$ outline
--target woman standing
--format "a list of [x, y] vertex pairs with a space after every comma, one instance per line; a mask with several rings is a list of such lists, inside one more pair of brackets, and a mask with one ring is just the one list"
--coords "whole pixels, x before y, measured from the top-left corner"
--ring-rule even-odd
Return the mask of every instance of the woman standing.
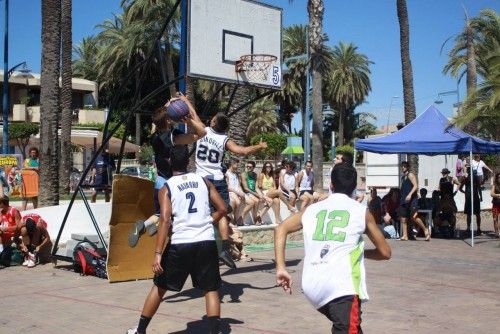
[[[469, 236], [471, 231], [471, 219], [473, 213], [476, 217], [477, 225], [477, 230], [476, 235], [481, 235], [482, 233], [480, 226], [481, 222], [480, 209], [480, 180], [473, 172], [470, 166], [466, 166], [467, 171], [468, 173], [467, 177], [463, 178], [459, 191], [465, 194], [465, 199], [464, 212], [467, 216], [467, 228], [466, 235]], [[472, 190], [473, 198], [473, 207], [472, 209], [471, 196], [471, 178], [472, 176], [473, 184]], [[465, 192], [463, 189], [465, 186]]]
[[500, 173], [496, 172], [495, 177], [491, 191], [492, 203], [492, 210], [493, 222], [494, 226], [495, 238], [500, 238], [500, 232], [498, 220], [498, 217], [500, 213]]

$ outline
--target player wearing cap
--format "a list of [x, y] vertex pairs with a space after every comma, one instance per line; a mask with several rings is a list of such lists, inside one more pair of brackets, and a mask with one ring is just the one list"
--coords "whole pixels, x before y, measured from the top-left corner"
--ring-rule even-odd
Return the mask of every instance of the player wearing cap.
[[[286, 220], [275, 230], [276, 281], [286, 292], [291, 293], [293, 281], [285, 266], [285, 247], [287, 235], [303, 228], [305, 258], [302, 277], [302, 287], [305, 295], [314, 307], [332, 321], [332, 333], [361, 333], [361, 301], [368, 300], [365, 278], [364, 258], [379, 260], [390, 259], [391, 250], [379, 229], [372, 215], [366, 207], [350, 197], [356, 186], [357, 172], [351, 165], [344, 163], [336, 164], [331, 174], [331, 185], [332, 193], [325, 200], [312, 204], [302, 213], [297, 213]], [[363, 238], [365, 232], [376, 248], [365, 250]]]

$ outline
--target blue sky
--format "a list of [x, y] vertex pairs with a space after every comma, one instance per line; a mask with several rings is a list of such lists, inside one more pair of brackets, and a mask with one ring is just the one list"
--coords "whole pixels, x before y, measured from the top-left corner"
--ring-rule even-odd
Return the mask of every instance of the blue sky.
[[[371, 67], [372, 91], [363, 105], [358, 107], [357, 111], [371, 112], [378, 117], [377, 125], [386, 125], [391, 98], [396, 95], [391, 110], [390, 122], [395, 123], [403, 120], [403, 108], [401, 66], [399, 44], [399, 26], [396, 13], [396, 0], [325, 0], [324, 30], [329, 36], [330, 40], [327, 44], [334, 45], [340, 41], [351, 42], [358, 46], [358, 50], [368, 56], [374, 63]], [[451, 48], [450, 43], [440, 55], [440, 48], [445, 40], [461, 31], [464, 21], [463, 3], [470, 16], [476, 16], [482, 8], [492, 8], [498, 11], [500, 4], [500, 0], [407, 0], [410, 25], [410, 49], [413, 67], [415, 95], [417, 114], [422, 113], [436, 98], [439, 92], [455, 90], [457, 86], [456, 80], [440, 73], [447, 59], [446, 52]], [[41, 17], [40, 0], [10, 0], [9, 39], [9, 67], [26, 60], [30, 69], [35, 72], [40, 72], [41, 34]], [[95, 25], [119, 12], [119, 0], [74, 0], [73, 5], [73, 40], [76, 44], [84, 37], [98, 33]], [[266, 0], [266, 2], [284, 9], [284, 25], [307, 23], [307, 0], [295, 0], [290, 4], [288, 0]], [[437, 107], [446, 115], [450, 116], [452, 112], [452, 105], [456, 100], [456, 94], [443, 97], [444, 103]], [[0, 0], [0, 26], [3, 38], [4, 30], [4, 0]], [[465, 96], [465, 80], [460, 85], [460, 97]], [[1, 56], [3, 60], [3, 39]]]

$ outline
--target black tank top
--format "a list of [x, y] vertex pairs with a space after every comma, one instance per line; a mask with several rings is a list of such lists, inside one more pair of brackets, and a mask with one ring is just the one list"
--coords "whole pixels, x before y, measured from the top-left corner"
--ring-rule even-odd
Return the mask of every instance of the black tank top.
[[[408, 176], [409, 174], [407, 175], [403, 175], [401, 179], [401, 189], [400, 204], [404, 204], [407, 203], [405, 199], [411, 191], [413, 187], [413, 185], [411, 181]], [[409, 203], [413, 202], [416, 197], [416, 192], [414, 192], [411, 199]]]

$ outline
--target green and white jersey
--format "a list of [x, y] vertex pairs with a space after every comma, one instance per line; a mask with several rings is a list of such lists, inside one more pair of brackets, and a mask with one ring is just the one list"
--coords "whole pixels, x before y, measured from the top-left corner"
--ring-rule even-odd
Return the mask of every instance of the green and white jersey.
[[166, 183], [169, 193], [172, 209], [172, 229], [171, 244], [189, 243], [208, 240], [214, 240], [214, 230], [209, 203], [209, 191], [204, 179], [199, 175], [192, 173], [184, 173], [186, 174], [175, 175], [170, 178]]
[[363, 205], [343, 194], [333, 193], [327, 199], [311, 205], [305, 210], [302, 219], [305, 255], [302, 279], [302, 286], [304, 293], [313, 306], [317, 309], [336, 298], [348, 295], [358, 295], [361, 300], [368, 300], [368, 295], [366, 289], [364, 259], [364, 242], [362, 236], [365, 230], [365, 220], [366, 206]]

